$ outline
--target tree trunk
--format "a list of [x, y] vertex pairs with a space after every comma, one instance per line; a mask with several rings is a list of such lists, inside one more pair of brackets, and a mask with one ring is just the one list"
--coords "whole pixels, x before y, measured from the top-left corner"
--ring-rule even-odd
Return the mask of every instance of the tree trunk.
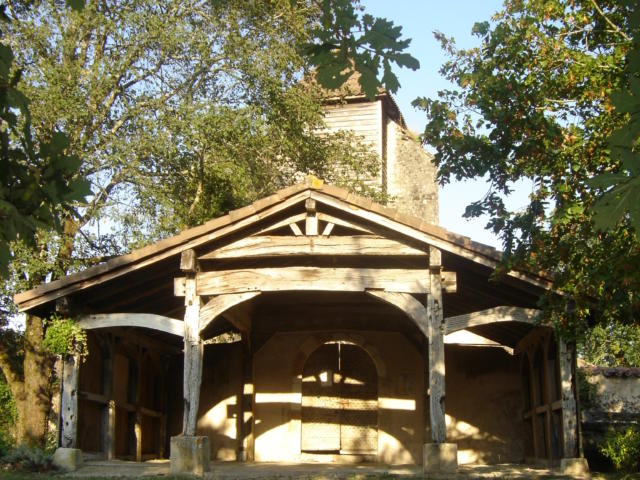
[[45, 352], [42, 345], [44, 337], [44, 327], [42, 319], [33, 315], [27, 315], [25, 329], [24, 387], [23, 404], [19, 411], [18, 428], [19, 442], [41, 447], [45, 446], [48, 416], [51, 408], [51, 395], [52, 391], [50, 379], [53, 372], [53, 361], [50, 355]]

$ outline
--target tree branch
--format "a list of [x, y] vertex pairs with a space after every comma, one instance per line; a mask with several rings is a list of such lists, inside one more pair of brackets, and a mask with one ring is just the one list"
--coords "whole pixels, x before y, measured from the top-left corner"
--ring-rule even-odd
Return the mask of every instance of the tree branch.
[[596, 10], [613, 29], [618, 33], [624, 37], [627, 41], [631, 41], [631, 38], [627, 35], [616, 25], [609, 19], [598, 5], [595, 0], [591, 0], [591, 2]]

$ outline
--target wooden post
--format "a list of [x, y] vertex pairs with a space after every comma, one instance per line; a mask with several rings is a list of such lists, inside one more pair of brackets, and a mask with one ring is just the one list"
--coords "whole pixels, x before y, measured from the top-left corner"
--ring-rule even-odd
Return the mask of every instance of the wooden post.
[[572, 368], [574, 360], [575, 350], [575, 345], [567, 345], [563, 339], [559, 338], [558, 342], [560, 374], [561, 378], [562, 409], [563, 453], [563, 458], [577, 458], [577, 411], [576, 400], [574, 392], [574, 381]]
[[202, 372], [203, 350], [203, 343], [200, 337], [199, 330], [200, 298], [197, 294], [196, 287], [197, 262], [195, 253], [192, 249], [182, 253], [181, 262], [181, 269], [186, 273], [185, 298], [185, 308], [184, 326], [185, 330], [184, 339], [184, 369], [183, 392], [184, 405], [183, 420], [183, 435], [192, 436], [196, 435], [197, 419]]
[[102, 359], [103, 363], [103, 381], [102, 392], [108, 402], [103, 409], [102, 414], [102, 449], [107, 460], [111, 460], [115, 459], [115, 423], [116, 407], [113, 398], [113, 367], [115, 347], [115, 342], [111, 335], [97, 337], [100, 343], [103, 353]]
[[446, 439], [445, 406], [445, 369], [444, 346], [444, 325], [442, 307], [441, 269], [441, 252], [436, 248], [430, 247], [429, 261], [430, 277], [430, 291], [427, 302], [427, 307], [429, 346], [428, 356], [429, 360], [429, 390], [431, 438], [433, 443], [445, 443]]
[[305, 225], [305, 234], [308, 236], [318, 236], [318, 221], [316, 209], [316, 201], [310, 198], [305, 201], [306, 214]]
[[249, 335], [243, 334], [242, 350], [243, 374], [241, 401], [241, 408], [240, 412], [242, 425], [240, 438], [241, 458], [242, 461], [253, 461], [253, 398], [254, 394], [253, 375], [253, 361]]
[[77, 444], [78, 399], [78, 389], [79, 367], [80, 357], [77, 355], [68, 355], [64, 357], [63, 362], [61, 412], [62, 422], [61, 447], [66, 448], [76, 448]]
[[135, 452], [136, 462], [142, 462], [142, 417], [140, 401], [141, 401], [142, 375], [142, 371], [143, 353], [138, 346], [138, 353], [136, 359], [136, 371], [135, 394], [135, 416], [134, 433], [136, 445], [135, 446]]

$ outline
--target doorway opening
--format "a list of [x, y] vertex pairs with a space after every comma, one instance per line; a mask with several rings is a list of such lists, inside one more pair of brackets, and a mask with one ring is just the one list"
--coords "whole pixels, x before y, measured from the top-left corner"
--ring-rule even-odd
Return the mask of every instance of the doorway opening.
[[352, 343], [344, 341], [327, 342], [315, 350], [308, 358], [304, 366], [302, 379], [301, 434], [301, 451], [308, 453], [316, 453], [350, 455], [376, 455], [378, 440], [378, 376], [374, 362], [364, 349]]

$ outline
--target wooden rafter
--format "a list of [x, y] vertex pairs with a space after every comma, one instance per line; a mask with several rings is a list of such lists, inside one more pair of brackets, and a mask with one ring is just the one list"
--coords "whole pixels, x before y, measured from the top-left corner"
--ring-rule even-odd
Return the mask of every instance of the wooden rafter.
[[539, 310], [507, 306], [502, 306], [471, 313], [445, 318], [446, 334], [452, 333], [459, 330], [466, 329], [476, 326], [502, 322], [517, 322], [531, 324], [535, 324], [540, 312]]

